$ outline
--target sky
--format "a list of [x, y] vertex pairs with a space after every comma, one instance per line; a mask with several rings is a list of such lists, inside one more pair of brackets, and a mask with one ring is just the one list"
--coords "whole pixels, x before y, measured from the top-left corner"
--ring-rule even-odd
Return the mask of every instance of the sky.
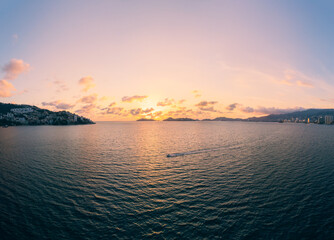
[[334, 1], [286, 0], [278, 1], [270, 0], [228, 1], [198, 0], [140, 1], [78, 0], [36, 1], [0, 0], [0, 102], [34, 105], [56, 111], [66, 110], [96, 120], [124, 121], [145, 118], [164, 119], [168, 117], [188, 117], [200, 119], [222, 117], [244, 118], [311, 108], [334, 108], [334, 27], [334, 5]]

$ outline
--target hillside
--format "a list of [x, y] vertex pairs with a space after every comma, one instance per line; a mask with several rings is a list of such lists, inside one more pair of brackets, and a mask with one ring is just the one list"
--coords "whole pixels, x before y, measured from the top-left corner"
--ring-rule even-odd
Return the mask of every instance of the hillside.
[[261, 117], [255, 117], [247, 119], [247, 121], [264, 122], [277, 122], [286, 120], [293, 121], [307, 121], [309, 118], [310, 122], [313, 122], [317, 121], [320, 119], [325, 117], [326, 116], [334, 116], [334, 109], [310, 109], [306, 110], [294, 112], [283, 114], [271, 114], [267, 116]]
[[0, 126], [6, 126], [29, 125], [68, 125], [91, 124], [95, 123], [89, 119], [66, 111], [54, 112], [46, 109], [42, 109], [35, 106], [3, 103], [0, 103]]

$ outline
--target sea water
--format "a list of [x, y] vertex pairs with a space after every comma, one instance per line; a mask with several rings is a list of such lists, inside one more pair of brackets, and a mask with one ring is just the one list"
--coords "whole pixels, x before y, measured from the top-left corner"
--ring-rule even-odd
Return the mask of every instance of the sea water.
[[[233, 122], [99, 122], [95, 125], [69, 126], [29, 126], [0, 128], [0, 239], [210, 239], [334, 239], [334, 126], [325, 125]], [[171, 158], [166, 155], [176, 153], [180, 154]]]

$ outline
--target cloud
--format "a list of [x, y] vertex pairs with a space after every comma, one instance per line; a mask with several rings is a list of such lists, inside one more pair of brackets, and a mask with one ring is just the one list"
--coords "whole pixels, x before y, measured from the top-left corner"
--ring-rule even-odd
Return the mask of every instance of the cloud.
[[195, 97], [196, 98], [198, 98], [202, 96], [202, 95], [199, 90], [193, 90], [192, 93]]
[[102, 110], [107, 110], [111, 108], [116, 105], [116, 102], [113, 102], [109, 104], [108, 107], [100, 108]]
[[114, 107], [110, 108], [107, 108], [109, 109], [105, 112], [108, 114], [119, 115], [123, 115], [124, 113], [124, 108], [120, 107]]
[[221, 112], [215, 109], [213, 108], [215, 107], [210, 106], [212, 107], [200, 107], [199, 109], [203, 111], [214, 112]]
[[232, 111], [236, 108], [237, 108], [238, 104], [239, 103], [232, 103], [234, 104], [230, 104], [230, 105], [226, 107], [227, 110]]
[[44, 106], [49, 106], [57, 108], [55, 109], [63, 110], [67, 110], [73, 108], [75, 105], [64, 103], [59, 100], [55, 101], [49, 102], [42, 102], [43, 107]]
[[323, 98], [319, 100], [326, 102], [334, 103], [334, 98], [329, 98], [327, 99]]
[[158, 101], [157, 106], [163, 106], [161, 107], [165, 106], [169, 106], [175, 103], [175, 100], [173, 99], [165, 98], [164, 101], [159, 102]]
[[52, 82], [55, 86], [56, 88], [56, 92], [60, 93], [66, 91], [70, 90], [69, 89], [67, 85], [63, 82], [58, 80]]
[[195, 118], [199, 115], [203, 114], [203, 112], [201, 111], [195, 111], [192, 109], [188, 109], [185, 107], [181, 107], [177, 110], [168, 111], [164, 116], [166, 118], [170, 117], [177, 118], [181, 118], [188, 117]]
[[97, 101], [98, 97], [98, 96], [97, 94], [93, 94], [91, 95], [82, 97], [82, 98], [78, 100], [78, 102], [85, 103], [93, 103]]
[[153, 112], [146, 114], [145, 118], [146, 117], [147, 118], [148, 117], [152, 119], [159, 118], [163, 115], [163, 111], [155, 111], [157, 112]]
[[291, 112], [304, 110], [304, 108], [300, 107], [289, 108], [285, 108], [267, 107], [262, 107], [262, 106], [255, 108], [249, 106], [245, 106], [239, 103], [232, 103], [234, 104], [230, 104], [227, 108], [229, 110], [233, 110], [237, 109], [244, 113], [248, 113], [267, 114], [282, 114]]
[[200, 110], [210, 112], [221, 112], [217, 110], [211, 105], [214, 105], [218, 103], [217, 101], [202, 101], [195, 105], [195, 106], [199, 108]]
[[92, 110], [96, 108], [96, 105], [94, 104], [90, 104], [86, 105], [75, 111], [76, 113], [81, 114], [89, 114]]
[[0, 80], [0, 97], [10, 97], [14, 94], [11, 92], [16, 91], [15, 87], [9, 82], [5, 80]]
[[264, 107], [259, 107], [255, 109], [254, 108], [254, 112], [265, 114], [283, 114], [296, 111], [300, 111], [305, 110], [305, 109], [301, 107], [287, 108], [282, 108], [268, 107], [270, 108]]
[[129, 110], [129, 114], [134, 116], [146, 114], [151, 112], [155, 110], [152, 108], [145, 109], [145, 110], [141, 108], [136, 108], [138, 109], [133, 109]]
[[281, 83], [289, 85], [297, 85], [297, 86], [313, 88], [314, 87], [312, 83], [311, 84], [312, 79], [304, 74], [295, 70], [290, 69], [286, 69], [284, 72], [284, 78], [281, 82]]
[[126, 96], [125, 95], [122, 99], [122, 102], [128, 102], [141, 101], [149, 96], [142, 96], [136, 95], [134, 96], [130, 96], [132, 97]]
[[205, 107], [211, 105], [217, 104], [219, 102], [215, 101], [202, 101], [200, 102], [194, 106], [201, 107]]
[[101, 114], [106, 115], [106, 114], [109, 115], [115, 115], [119, 116], [126, 117], [129, 115], [127, 110], [126, 110], [122, 107], [114, 107], [116, 104], [116, 102], [113, 102], [109, 104], [108, 107], [104, 108], [102, 108], [103, 112], [101, 112]]
[[306, 87], [313, 88], [314, 87], [311, 83], [305, 82], [299, 80], [296, 82], [298, 86]]
[[94, 80], [91, 76], [87, 76], [82, 78], [79, 80], [79, 85], [82, 87], [82, 91], [86, 92], [90, 89], [96, 86], [94, 82]]
[[153, 108], [149, 108], [145, 109], [139, 108], [127, 110], [122, 107], [112, 107], [113, 105], [110, 106], [110, 107], [102, 109], [103, 110], [107, 110], [101, 113], [104, 114], [109, 114], [121, 116], [126, 117], [130, 115], [133, 116], [144, 116], [151, 115], [154, 110]]
[[101, 97], [99, 100], [102, 101], [107, 101], [108, 99], [108, 97], [106, 96]]
[[250, 107], [243, 107], [242, 106], [241, 111], [247, 113], [251, 113], [255, 111], [254, 108]]
[[3, 68], [1, 69], [5, 72], [5, 76], [4, 79], [7, 80], [13, 80], [17, 78], [21, 73], [28, 72], [30, 69], [30, 65], [26, 63], [22, 60], [18, 59], [11, 59], [9, 63], [5, 64]]
[[314, 86], [313, 82], [318, 82], [318, 80], [294, 69], [290, 68], [282, 69], [280, 74], [270, 74], [256, 69], [248, 68], [237, 67], [231, 66], [225, 63], [221, 63], [223, 70], [232, 74], [233, 77], [242, 76], [242, 78], [248, 81], [248, 79], [255, 79], [265, 81], [269, 81], [276, 84], [281, 84], [292, 86], [304, 87], [313, 88]]
[[116, 105], [116, 102], [113, 102], [109, 104], [108, 107], [112, 107], [112, 106]]
[[254, 108], [247, 106], [245, 107], [241, 107], [240, 110], [241, 111], [245, 113], [250, 113], [265, 114], [269, 115], [270, 114], [283, 114], [292, 112], [296, 111], [300, 111], [305, 110], [305, 109], [301, 107], [287, 108], [266, 107], [260, 107]]
[[[16, 91], [16, 90], [12, 83], [8, 82], [9, 80], [13, 80], [17, 78], [20, 74], [26, 72], [30, 70], [30, 65], [26, 63], [22, 60], [16, 59], [11, 59], [9, 63], [5, 64], [2, 68], [2, 70], [5, 74], [4, 78], [0, 80], [0, 97], [10, 97], [14, 95], [13, 92]], [[26, 90], [22, 91], [18, 94], [26, 92]]]
[[182, 99], [177, 102], [180, 104], [181, 104], [185, 102], [186, 100], [187, 99]]

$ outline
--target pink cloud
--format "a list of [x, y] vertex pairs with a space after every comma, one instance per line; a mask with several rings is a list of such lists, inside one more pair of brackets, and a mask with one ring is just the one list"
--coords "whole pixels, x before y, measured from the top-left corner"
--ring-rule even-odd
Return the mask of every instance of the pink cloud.
[[0, 80], [0, 97], [10, 97], [14, 94], [12, 92], [16, 90], [14, 86], [9, 82], [5, 80]]
[[86, 96], [81, 98], [78, 102], [85, 103], [93, 103], [97, 101], [98, 95], [96, 94], [91, 94], [93, 95]]
[[193, 89], [192, 94], [194, 94], [194, 97], [197, 98], [201, 97], [202, 95], [199, 90], [194, 90]]
[[197, 107], [202, 111], [211, 112], [221, 112], [219, 111], [215, 109], [214, 109], [213, 105], [217, 104], [219, 102], [215, 101], [202, 101], [195, 105]]
[[152, 108], [145, 109], [145, 110], [141, 108], [136, 108], [138, 109], [133, 109], [129, 110], [129, 114], [133, 115], [134, 116], [145, 114], [149, 113], [155, 110]]
[[109, 104], [108, 107], [112, 107], [112, 106], [116, 105], [116, 102], [113, 102]]
[[30, 70], [30, 65], [26, 63], [22, 60], [18, 59], [11, 59], [9, 63], [5, 64], [5, 66], [1, 69], [5, 72], [5, 76], [4, 79], [9, 80], [13, 80], [17, 78], [20, 74], [26, 72]]
[[112, 108], [108, 108], [106, 112], [103, 114], [109, 114], [123, 116], [127, 116], [127, 114], [124, 110], [124, 108], [120, 107], [110, 107]]
[[310, 83], [299, 80], [295, 83], [299, 86], [313, 88], [314, 86]]
[[56, 81], [53, 81], [53, 83], [56, 87], [56, 89], [57, 87], [56, 92], [60, 93], [64, 91], [68, 91], [69, 89], [67, 85], [63, 82], [58, 80], [54, 80]]
[[130, 96], [132, 97], [126, 96], [125, 95], [122, 99], [123, 102], [130, 102], [137, 101], [141, 101], [148, 97], [149, 96], [142, 96], [136, 95], [134, 96]]
[[82, 78], [79, 80], [79, 85], [82, 87], [82, 91], [86, 92], [90, 89], [96, 86], [94, 82], [94, 80], [91, 76], [87, 76]]
[[200, 102], [194, 106], [201, 107], [205, 107], [211, 105], [213, 105], [217, 103], [217, 101], [202, 101]]
[[236, 108], [242, 112], [247, 113], [267, 114], [282, 114], [291, 112], [304, 110], [305, 109], [301, 107], [285, 108], [267, 107], [259, 107], [255, 108], [247, 106], [242, 106], [244, 105], [237, 103], [236, 103], [229, 105], [235, 105], [235, 109]]
[[45, 106], [50, 106], [60, 110], [67, 110], [73, 108], [75, 105], [64, 103], [59, 100], [55, 101], [49, 102], [42, 102], [42, 105]]
[[89, 104], [87, 105], [86, 105], [75, 111], [76, 113], [83, 114], [88, 114], [97, 107], [96, 106], [95, 104]]
[[157, 106], [169, 106], [175, 103], [175, 100], [173, 99], [165, 98], [164, 101], [159, 102], [158, 101]]
[[234, 104], [230, 104], [230, 105], [226, 107], [227, 110], [232, 111], [236, 108], [238, 108], [236, 107], [240, 104], [236, 103], [232, 103]]

